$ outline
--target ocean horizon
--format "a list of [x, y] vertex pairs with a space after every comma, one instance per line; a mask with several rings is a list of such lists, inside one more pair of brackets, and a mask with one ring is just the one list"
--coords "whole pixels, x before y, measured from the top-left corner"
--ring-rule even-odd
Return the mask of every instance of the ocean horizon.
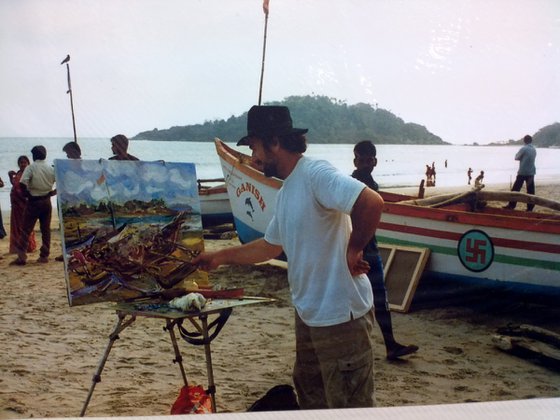
[[[519, 163], [513, 159], [520, 146], [422, 145], [390, 145], [376, 144], [378, 163], [372, 175], [382, 188], [416, 187], [425, 176], [426, 166], [434, 164], [436, 168], [436, 185], [443, 187], [459, 187], [467, 184], [467, 171], [470, 166], [473, 170], [473, 181], [482, 169], [485, 173], [484, 183], [488, 185], [497, 184], [513, 184]], [[191, 162], [196, 164], [197, 179], [214, 179], [223, 177], [220, 162], [213, 142], [163, 141], [131, 140], [128, 152], [140, 159], [148, 161], [161, 160], [171, 162]], [[8, 170], [17, 170], [17, 158], [21, 155], [26, 155], [31, 159], [30, 151], [33, 146], [41, 144], [47, 148], [47, 162], [67, 158], [61, 147], [74, 138], [55, 138], [27, 137], [25, 138], [0, 138], [0, 175], [5, 185], [0, 191], [0, 207], [4, 215], [9, 214], [10, 206], [9, 194], [11, 187], [8, 177]], [[312, 158], [327, 160], [344, 173], [349, 174], [353, 171], [353, 144], [313, 144], [308, 144], [308, 149], [305, 155]], [[539, 184], [556, 182], [560, 175], [560, 149], [537, 148], [537, 173], [536, 177], [537, 195]], [[83, 159], [106, 159], [112, 156], [110, 138], [85, 138], [77, 140], [81, 147]], [[245, 153], [251, 153], [247, 147], [237, 147], [231, 143], [227, 144]], [[52, 204], [57, 204], [54, 196]]]

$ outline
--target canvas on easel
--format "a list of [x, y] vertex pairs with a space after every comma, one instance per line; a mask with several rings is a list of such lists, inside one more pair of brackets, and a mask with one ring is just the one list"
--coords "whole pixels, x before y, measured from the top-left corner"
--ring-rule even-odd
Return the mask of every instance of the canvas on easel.
[[184, 288], [188, 282], [204, 283], [207, 279], [206, 274], [198, 272], [191, 262], [193, 257], [204, 248], [202, 227], [195, 166], [191, 163], [183, 163], [105, 160], [55, 160], [55, 172], [57, 184], [58, 209], [61, 227], [67, 293], [70, 306], [107, 301], [121, 302], [141, 298], [157, 297], [174, 288]]

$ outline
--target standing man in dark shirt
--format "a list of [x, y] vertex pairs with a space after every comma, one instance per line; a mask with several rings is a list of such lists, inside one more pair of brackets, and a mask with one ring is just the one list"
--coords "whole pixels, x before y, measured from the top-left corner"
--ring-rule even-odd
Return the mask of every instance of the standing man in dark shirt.
[[[532, 144], [532, 138], [529, 134], [524, 137], [525, 145], [519, 150], [515, 156], [515, 160], [519, 160], [519, 167], [515, 181], [512, 187], [511, 191], [519, 192], [524, 183], [526, 183], [527, 194], [535, 195], [535, 188], [534, 177], [536, 173], [536, 169], [535, 162], [537, 153], [535, 148]], [[510, 209], [515, 209], [517, 202], [511, 202], [503, 208]], [[534, 207], [534, 204], [527, 203], [527, 211], [532, 211]]]
[[[418, 350], [418, 346], [414, 345], [403, 345], [397, 342], [393, 335], [392, 321], [388, 303], [387, 294], [384, 279], [383, 264], [377, 246], [376, 237], [374, 236], [364, 250], [364, 259], [370, 264], [370, 269], [367, 274], [372, 286], [374, 298], [374, 309], [375, 317], [380, 327], [383, 336], [386, 349], [386, 355], [387, 359], [392, 360], [414, 353]], [[369, 139], [356, 144], [354, 148], [354, 165], [356, 169], [352, 172], [352, 177], [362, 182], [372, 189], [377, 192], [380, 188], [372, 176], [372, 172], [377, 163], [375, 146]]]
[[109, 160], [125, 160], [138, 161], [139, 159], [132, 155], [127, 152], [128, 148], [129, 140], [124, 134], [119, 134], [111, 138], [112, 150], [115, 156], [110, 157]]

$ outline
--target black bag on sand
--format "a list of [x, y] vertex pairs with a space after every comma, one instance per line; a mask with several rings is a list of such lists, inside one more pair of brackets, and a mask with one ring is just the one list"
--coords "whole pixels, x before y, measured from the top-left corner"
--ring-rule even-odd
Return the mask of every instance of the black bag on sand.
[[277, 385], [272, 388], [262, 397], [250, 406], [247, 411], [275, 411], [298, 410], [299, 406], [294, 389], [291, 385]]

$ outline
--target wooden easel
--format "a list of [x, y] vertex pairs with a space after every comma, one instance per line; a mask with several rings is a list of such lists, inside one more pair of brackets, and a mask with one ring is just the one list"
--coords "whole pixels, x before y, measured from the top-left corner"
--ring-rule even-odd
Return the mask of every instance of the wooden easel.
[[[211, 399], [212, 411], [216, 413], [215, 387], [210, 344], [217, 336], [227, 321], [234, 307], [250, 304], [270, 302], [275, 299], [253, 297], [246, 297], [237, 299], [217, 299], [209, 301], [205, 307], [200, 311], [188, 313], [170, 309], [167, 305], [149, 302], [120, 304], [116, 306], [117, 322], [113, 330], [109, 335], [109, 341], [101, 358], [92, 379], [92, 383], [80, 414], [80, 418], [84, 416], [94, 391], [96, 384], [101, 381], [101, 375], [114, 343], [119, 338], [119, 334], [136, 321], [137, 317], [147, 317], [164, 319], [166, 324], [164, 330], [168, 332], [170, 336], [175, 355], [173, 362], [178, 364], [185, 386], [188, 386], [188, 379], [184, 368], [175, 330], [176, 327], [180, 336], [191, 345], [204, 345], [208, 384], [207, 392]], [[186, 319], [195, 330], [189, 331], [183, 324]], [[216, 315], [215, 319], [209, 320], [209, 315]]]

